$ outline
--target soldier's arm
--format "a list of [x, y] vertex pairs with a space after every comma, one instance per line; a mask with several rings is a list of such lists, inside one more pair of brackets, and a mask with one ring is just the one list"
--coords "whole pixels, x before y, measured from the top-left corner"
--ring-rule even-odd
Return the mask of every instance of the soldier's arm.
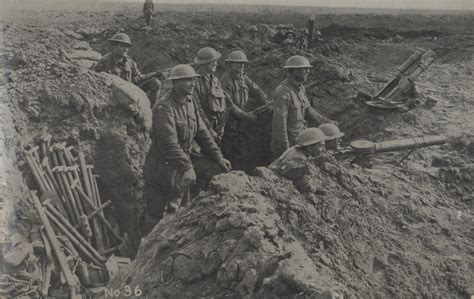
[[132, 73], [131, 75], [132, 81], [133, 83], [137, 83], [143, 76], [139, 70], [136, 63], [133, 61], [131, 61], [131, 69]]
[[228, 112], [232, 115], [237, 118], [245, 118], [247, 115], [247, 113], [238, 107], [235, 103], [233, 97], [235, 87], [234, 87], [230, 78], [229, 78], [226, 73], [221, 79], [221, 84], [225, 94], [226, 94], [226, 103]]
[[260, 105], [264, 105], [268, 103], [268, 99], [267, 96], [263, 90], [254, 82], [249, 78], [247, 76], [247, 84], [249, 87], [250, 96], [255, 99], [258, 103]]
[[199, 113], [198, 113], [202, 120], [206, 126], [208, 128], [209, 132], [214, 139], [218, 136], [216, 132], [213, 130], [211, 122], [209, 121], [202, 105], [201, 100], [203, 97], [202, 93], [200, 91], [199, 82], [195, 88], [194, 97], [197, 107]]
[[161, 105], [154, 109], [157, 109], [153, 119], [153, 131], [154, 137], [157, 141], [158, 150], [165, 160], [171, 163], [178, 168], [179, 171], [185, 171], [194, 167], [188, 155], [184, 152], [179, 144], [173, 110], [169, 106]]
[[289, 146], [287, 130], [288, 104], [289, 100], [287, 92], [284, 94], [276, 94], [275, 99], [273, 111], [272, 130], [272, 151], [277, 154], [283, 153]]
[[[214, 161], [217, 162], [223, 159], [223, 156], [213, 137], [208, 129], [206, 124], [204, 123], [203, 119], [199, 113], [196, 113], [197, 131], [195, 138], [195, 140], [201, 148], [203, 154], [209, 157]], [[198, 109], [198, 103], [197, 105], [198, 100], [194, 101], [196, 109]]]
[[305, 112], [305, 118], [311, 122], [315, 122], [318, 126], [319, 125], [326, 123], [334, 123], [334, 121], [326, 117], [317, 111], [312, 107], [311, 106], [307, 108]]

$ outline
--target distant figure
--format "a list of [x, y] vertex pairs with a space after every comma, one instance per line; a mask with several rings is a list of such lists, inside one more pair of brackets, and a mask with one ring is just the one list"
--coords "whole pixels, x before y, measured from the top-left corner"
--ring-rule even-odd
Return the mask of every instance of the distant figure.
[[273, 38], [273, 42], [276, 44], [281, 44], [285, 39], [285, 34], [283, 33], [282, 26], [280, 25], [277, 26], [277, 31]]
[[301, 33], [297, 39], [296, 43], [296, 47], [299, 49], [307, 49], [309, 46], [309, 33], [307, 28], [303, 28], [302, 30], [301, 28]]
[[145, 19], [146, 26], [151, 26], [151, 20], [155, 13], [153, 0], [145, 0], [145, 2], [143, 6], [143, 12]]
[[315, 31], [315, 19], [316, 17], [314, 12], [308, 20], [307, 25], [308, 33], [308, 37], [309, 45], [307, 46], [311, 46], [311, 44], [313, 40]]
[[285, 34], [285, 39], [289, 39], [293, 41], [294, 43], [296, 40], [296, 33], [291, 29], [289, 29]]
[[249, 38], [253, 41], [259, 41], [257, 34], [258, 34], [258, 29], [255, 25], [251, 25], [253, 26], [250, 26], [249, 31]]
[[295, 49], [295, 44], [294, 40], [290, 39], [286, 39], [283, 41], [283, 45], [282, 47], [287, 50], [291, 52], [293, 52], [296, 48]]

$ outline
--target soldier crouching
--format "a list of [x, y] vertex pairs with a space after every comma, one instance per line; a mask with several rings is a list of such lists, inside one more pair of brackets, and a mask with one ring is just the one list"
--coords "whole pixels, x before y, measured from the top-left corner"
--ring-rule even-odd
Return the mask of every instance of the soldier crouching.
[[[224, 159], [220, 150], [211, 136], [199, 113], [197, 105], [193, 95], [195, 85], [194, 78], [199, 76], [190, 65], [177, 65], [171, 71], [172, 89], [165, 99], [153, 108], [152, 144], [146, 158], [144, 168], [144, 175], [145, 185], [144, 198], [146, 209], [142, 235], [147, 235], [162, 218], [167, 207], [169, 212], [173, 212], [172, 204], [189, 195], [191, 186], [197, 182], [199, 187], [204, 187], [212, 176], [231, 169], [230, 161]], [[202, 155], [193, 155], [193, 140], [200, 146]]]

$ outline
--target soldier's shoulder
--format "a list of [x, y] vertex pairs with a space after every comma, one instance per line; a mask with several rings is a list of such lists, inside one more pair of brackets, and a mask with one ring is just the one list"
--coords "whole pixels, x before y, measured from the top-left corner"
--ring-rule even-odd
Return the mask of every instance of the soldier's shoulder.
[[274, 96], [278, 98], [288, 98], [288, 94], [290, 90], [290, 87], [285, 83], [287, 82], [283, 81], [277, 87], [274, 92]]

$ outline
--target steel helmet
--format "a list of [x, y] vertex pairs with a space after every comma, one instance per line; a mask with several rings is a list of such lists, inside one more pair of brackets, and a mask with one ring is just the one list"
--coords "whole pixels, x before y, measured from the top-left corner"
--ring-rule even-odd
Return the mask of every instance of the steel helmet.
[[258, 30], [256, 26], [255, 25], [251, 25], [249, 28], [249, 32], [258, 32]]
[[282, 67], [286, 69], [305, 68], [312, 68], [312, 67], [307, 58], [304, 57], [299, 55], [294, 55], [287, 59], [285, 66]]
[[327, 140], [330, 140], [343, 137], [345, 134], [346, 133], [342, 133], [339, 128], [335, 125], [331, 123], [327, 123], [319, 126], [319, 128], [325, 135]]
[[291, 29], [290, 29], [286, 31], [285, 35], [291, 34], [296, 35], [296, 33]]
[[301, 32], [303, 32], [305, 34], [309, 34], [309, 32], [307, 28], [303, 28], [302, 30], [301, 28]]
[[286, 39], [283, 41], [283, 45], [292, 44], [294, 44], [294, 41], [291, 39]]
[[247, 59], [246, 55], [241, 51], [237, 50], [235, 50], [228, 55], [225, 61], [228, 62], [249, 62]]
[[320, 31], [316, 31], [315, 33], [317, 36], [321, 36], [322, 35]]
[[170, 75], [169, 79], [171, 80], [175, 80], [189, 78], [199, 77], [199, 74], [196, 74], [195, 70], [189, 65], [187, 64], [180, 64], [173, 67], [170, 72]]
[[304, 130], [299, 134], [299, 135], [296, 140], [296, 147], [302, 147], [310, 145], [321, 142], [327, 139], [324, 133], [318, 128], [309, 128]]
[[195, 59], [194, 58], [194, 63], [198, 65], [201, 65], [210, 63], [217, 60], [221, 57], [221, 54], [214, 49], [210, 47], [204, 47], [199, 50]]
[[107, 41], [112, 42], [116, 42], [123, 43], [127, 44], [131, 46], [132, 45], [130, 37], [126, 34], [124, 33], [118, 33], [114, 35]]

